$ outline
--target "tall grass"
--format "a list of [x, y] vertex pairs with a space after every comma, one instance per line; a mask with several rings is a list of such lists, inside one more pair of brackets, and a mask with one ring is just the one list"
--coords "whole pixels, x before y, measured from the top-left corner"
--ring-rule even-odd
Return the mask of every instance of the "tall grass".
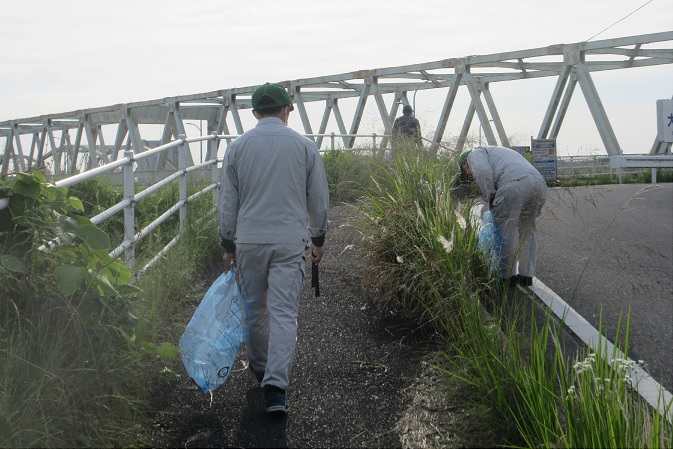
[[[99, 263], [112, 264], [83, 242], [66, 238], [61, 229], [67, 225], [72, 229], [79, 214], [92, 214], [120, 200], [117, 192], [103, 184], [90, 183], [77, 191], [83, 202], [65, 189], [50, 188], [40, 174], [20, 176], [0, 186], [0, 193], [11, 196], [10, 208], [2, 211], [0, 234], [0, 405], [0, 447], [108, 447], [135, 444], [147, 424], [142, 412], [151, 379], [160, 373], [147, 370], [158, 355], [175, 355], [172, 337], [168, 342], [163, 324], [181, 301], [204, 292], [198, 290], [207, 278], [206, 271], [220, 254], [214, 220], [203, 219], [213, 207], [211, 196], [205, 195], [191, 202], [187, 235], [161, 262], [134, 286], [116, 285], [114, 289], [98, 289], [96, 283], [65, 284], [55, 275], [67, 265], [75, 274], [81, 265], [101, 274], [113, 273]], [[177, 233], [177, 222], [173, 221], [158, 229], [137, 254], [140, 267]], [[145, 207], [158, 209], [177, 200], [176, 188], [148, 200]], [[36, 247], [61, 235], [63, 246], [48, 252], [39, 252]], [[118, 225], [114, 220], [106, 228], [112, 241], [122, 237], [114, 235]], [[140, 227], [152, 218], [141, 210], [136, 216]], [[80, 204], [87, 211], [72, 209]]]
[[353, 203], [361, 199], [372, 185], [371, 175], [377, 168], [380, 161], [369, 155], [376, 152], [369, 148], [357, 150], [332, 150], [321, 153], [328, 183], [330, 195], [330, 202], [334, 204]]
[[[447, 195], [456, 177], [455, 162], [425, 156], [403, 149], [392, 163], [376, 173], [376, 188], [369, 192], [369, 201], [363, 208], [367, 216], [363, 228], [369, 237], [370, 285], [378, 289], [384, 307], [415, 317], [429, 323], [446, 346], [445, 361], [441, 368], [466, 387], [465, 406], [490, 426], [476, 440], [508, 446], [542, 447], [672, 447], [673, 428], [670, 422], [640, 398], [628, 381], [629, 364], [602, 350], [567, 355], [561, 342], [562, 324], [548, 315], [541, 325], [535, 318], [535, 308], [529, 312], [513, 306], [518, 300], [507, 294], [489, 276], [489, 262], [479, 247], [474, 226], [467, 217], [470, 204], [461, 205]], [[628, 355], [628, 316], [625, 340], [614, 344]]]
[[397, 157], [389, 164], [380, 168], [374, 175], [375, 187], [369, 191], [368, 202], [362, 207], [368, 220], [362, 224], [370, 242], [368, 255], [376, 268], [367, 280], [369, 285], [378, 290], [383, 301], [400, 312], [412, 317], [421, 317], [436, 321], [435, 325], [448, 331], [459, 324], [451, 319], [466, 292], [478, 290], [488, 283], [488, 269], [478, 248], [474, 224], [469, 218], [469, 204], [462, 204], [450, 197], [449, 192], [456, 179], [455, 164], [448, 160], [431, 157], [422, 157], [412, 148], [401, 148], [396, 151]]
[[[460, 203], [448, 194], [456, 178], [456, 162], [399, 148], [392, 160], [356, 152], [329, 152], [323, 155], [333, 203], [360, 202], [368, 218], [361, 229], [369, 236], [369, 256], [372, 268], [367, 283], [379, 291], [383, 306], [427, 322], [446, 345], [445, 368], [469, 391], [470, 411], [489, 423], [486, 440], [516, 445], [570, 447], [602, 446], [671, 447], [672, 425], [636, 398], [630, 385], [621, 381], [628, 366], [599, 352], [578, 354], [573, 362], [563, 352], [549, 350], [558, 339], [559, 325], [550, 319], [540, 329], [520, 317], [503, 314], [505, 300], [499, 287], [489, 278], [489, 262], [481, 251], [469, 214], [470, 202]], [[143, 444], [142, 435], [147, 422], [143, 412], [149, 384], [161, 374], [162, 357], [175, 357], [175, 335], [181, 332], [174, 318], [186, 302], [197, 302], [214, 276], [222, 270], [212, 200], [208, 194], [191, 203], [186, 236], [131, 288], [99, 291], [92, 282], [64, 292], [55, 273], [65, 265], [79, 266], [95, 260], [92, 270], [102, 271], [101, 259], [75, 241], [58, 250], [43, 254], [34, 248], [54, 237], [56, 231], [83, 212], [71, 210], [79, 203], [62, 190], [51, 190], [42, 200], [34, 198], [33, 184], [28, 181], [21, 191], [27, 199], [20, 219], [0, 213], [0, 447], [101, 447]], [[70, 190], [69, 195], [79, 198], [88, 217], [121, 200], [121, 192], [99, 180]], [[176, 185], [136, 203], [136, 226], [140, 229], [178, 200]], [[137, 247], [138, 266], [142, 266], [177, 234], [177, 219], [170, 219]], [[99, 225], [112, 241], [121, 241], [122, 217], [116, 217]], [[490, 317], [484, 311], [484, 304], [494, 312]]]

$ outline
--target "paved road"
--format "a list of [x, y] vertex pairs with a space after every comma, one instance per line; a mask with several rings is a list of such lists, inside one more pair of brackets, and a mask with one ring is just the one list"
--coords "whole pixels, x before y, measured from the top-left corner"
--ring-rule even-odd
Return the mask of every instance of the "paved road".
[[540, 241], [536, 276], [595, 327], [599, 327], [601, 309], [603, 317], [603, 334], [614, 343], [620, 314], [623, 320], [622, 328], [630, 308], [631, 324], [628, 354], [633, 360], [643, 360], [647, 365], [649, 373], [669, 391], [673, 391], [673, 184], [640, 184], [636, 185], [610, 185], [551, 189], [544, 210], [538, 222]]

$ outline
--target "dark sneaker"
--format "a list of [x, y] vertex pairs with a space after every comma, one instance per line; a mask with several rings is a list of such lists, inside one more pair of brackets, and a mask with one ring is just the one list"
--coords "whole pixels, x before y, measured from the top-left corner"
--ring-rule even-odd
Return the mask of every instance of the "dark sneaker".
[[531, 286], [533, 282], [533, 278], [528, 276], [524, 276], [518, 275], [518, 284], [522, 286], [527, 287]]
[[518, 279], [518, 275], [514, 275], [509, 278], [499, 278], [498, 282], [497, 286], [498, 285], [503, 289], [507, 290], [514, 289], [517, 285], [519, 281]]
[[285, 390], [275, 386], [271, 385], [267, 385], [265, 388], [265, 409], [268, 414], [277, 415], [284, 415], [288, 412], [285, 404]]

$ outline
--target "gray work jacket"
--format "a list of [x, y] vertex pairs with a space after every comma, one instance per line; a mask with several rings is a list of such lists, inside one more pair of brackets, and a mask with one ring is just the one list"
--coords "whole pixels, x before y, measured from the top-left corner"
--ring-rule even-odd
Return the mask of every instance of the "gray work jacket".
[[220, 178], [219, 207], [219, 238], [239, 243], [293, 243], [307, 242], [308, 238], [324, 237], [328, 227], [329, 191], [322, 160], [315, 143], [288, 127], [278, 118], [269, 117], [260, 119], [256, 127], [240, 136], [229, 145], [225, 153]]
[[522, 155], [515, 151], [504, 147], [494, 146], [477, 147], [468, 154], [467, 160], [475, 181], [479, 187], [485, 202], [488, 203], [491, 194], [496, 192], [497, 188], [502, 188], [510, 182], [516, 181], [526, 176], [531, 176], [539, 179], [544, 183], [544, 178]]

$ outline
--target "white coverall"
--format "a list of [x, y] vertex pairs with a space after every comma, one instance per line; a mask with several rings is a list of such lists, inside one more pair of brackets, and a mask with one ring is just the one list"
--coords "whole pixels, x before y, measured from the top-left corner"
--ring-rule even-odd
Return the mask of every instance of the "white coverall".
[[499, 274], [502, 279], [506, 279], [517, 274], [516, 270], [518, 261], [518, 274], [522, 276], [533, 277], [535, 272], [538, 238], [536, 226], [536, 219], [540, 214], [547, 195], [547, 186], [543, 177], [524, 157], [514, 150], [497, 146], [476, 147], [466, 158], [475, 181], [480, 189], [484, 200], [488, 205], [491, 194], [495, 194], [492, 205], [492, 214], [503, 241], [500, 249]]

